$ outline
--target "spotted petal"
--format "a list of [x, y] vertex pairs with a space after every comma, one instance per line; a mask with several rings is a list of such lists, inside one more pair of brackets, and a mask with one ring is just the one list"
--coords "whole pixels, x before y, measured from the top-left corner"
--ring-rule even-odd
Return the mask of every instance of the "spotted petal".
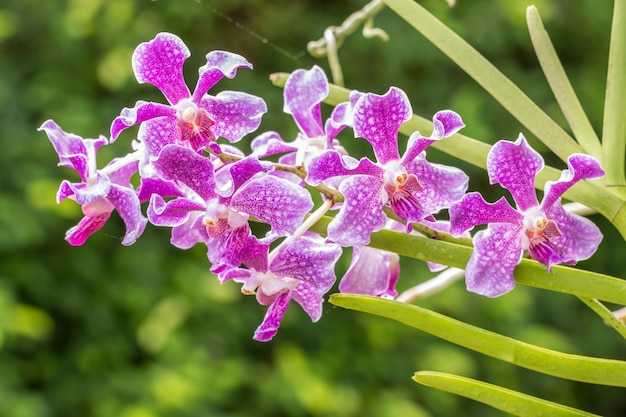
[[455, 235], [460, 235], [478, 225], [493, 223], [509, 223], [521, 225], [523, 220], [523, 215], [511, 207], [507, 200], [503, 197], [494, 203], [487, 203], [479, 192], [472, 192], [467, 194], [458, 202], [452, 205], [449, 210], [451, 226], [450, 232]]
[[384, 170], [380, 167], [365, 157], [358, 161], [353, 158], [341, 155], [338, 151], [332, 150], [327, 150], [313, 158], [311, 160], [307, 166], [308, 174], [306, 181], [312, 185], [317, 185], [329, 178], [338, 176], [355, 175], [368, 175], [382, 177]]
[[510, 291], [516, 286], [513, 274], [515, 268], [522, 258], [521, 236], [522, 230], [521, 226], [494, 223], [489, 225], [487, 229], [479, 231], [474, 237], [474, 250], [466, 267], [466, 285], [468, 291], [490, 297], [497, 297]]
[[282, 319], [288, 307], [291, 300], [291, 292], [287, 291], [282, 294], [270, 305], [260, 326], [256, 330], [253, 337], [254, 340], [264, 342], [270, 341], [277, 333]]
[[215, 136], [226, 138], [231, 143], [239, 141], [242, 137], [258, 128], [261, 122], [263, 114], [267, 111], [267, 107], [263, 99], [253, 95], [242, 92], [230, 91], [224, 91], [214, 96], [206, 95], [198, 105], [203, 108], [210, 114], [215, 123], [211, 128], [212, 132]]
[[300, 69], [293, 72], [286, 81], [284, 89], [284, 112], [293, 116], [294, 120], [302, 132], [306, 137], [311, 138], [323, 136], [324, 132], [322, 124], [321, 105], [322, 100], [328, 95], [329, 91], [328, 80], [323, 70], [318, 66], [314, 66], [309, 70]]
[[594, 179], [604, 176], [604, 172], [599, 163], [594, 157], [583, 154], [573, 154], [568, 159], [568, 169], [563, 171], [558, 181], [546, 181], [544, 197], [541, 204], [541, 208], [546, 210], [566, 191], [577, 182], [584, 179]]
[[383, 180], [378, 177], [363, 175], [356, 175], [348, 178], [340, 184], [339, 191], [346, 197], [340, 211], [328, 226], [328, 235], [329, 239], [343, 246], [366, 245], [370, 242], [370, 236], [372, 232], [382, 229], [385, 224], [386, 217], [382, 210], [384, 204], [383, 197]]
[[306, 214], [314, 207], [310, 194], [303, 188], [284, 179], [269, 175], [251, 180], [242, 185], [232, 197], [230, 205], [237, 210], [258, 218], [270, 225], [274, 233], [283, 234], [293, 233], [302, 223]]
[[561, 232], [561, 236], [554, 237], [552, 241], [563, 253], [563, 257], [570, 261], [576, 262], [591, 257], [596, 251], [603, 237], [601, 231], [591, 220], [568, 212], [564, 210], [559, 199], [546, 211], [546, 216], [557, 224]]
[[378, 162], [383, 165], [390, 161], [400, 159], [398, 148], [398, 132], [400, 125], [409, 119], [412, 115], [412, 109], [407, 96], [403, 91], [395, 87], [391, 87], [385, 95], [378, 95], [370, 93], [361, 96], [354, 107], [353, 120], [355, 137], [362, 137], [369, 141], [372, 146]]
[[521, 211], [526, 211], [528, 208], [537, 206], [538, 202], [534, 186], [535, 175], [544, 167], [544, 161], [540, 154], [530, 147], [522, 134], [520, 134], [517, 140], [513, 142], [503, 140], [496, 143], [491, 149], [487, 158], [487, 168], [491, 184], [499, 184], [511, 193]]
[[199, 68], [199, 78], [193, 93], [192, 101], [198, 103], [205, 94], [218, 82], [225, 77], [233, 79], [239, 68], [246, 68], [251, 69], [252, 65], [243, 57], [237, 54], [225, 51], [216, 50], [209, 52], [206, 56], [207, 63], [203, 66]]
[[300, 238], [292, 241], [280, 247], [277, 256], [270, 262], [269, 269], [279, 277], [294, 278], [312, 285], [319, 294], [324, 294], [331, 288], [336, 279], [334, 270], [335, 264], [341, 255], [342, 249], [337, 245], [326, 243], [320, 243], [314, 242], [306, 238]]
[[174, 105], [184, 98], [190, 98], [190, 92], [185, 83], [182, 69], [184, 62], [190, 55], [189, 49], [179, 37], [170, 33], [160, 33], [152, 40], [141, 44], [136, 48], [132, 58], [132, 68], [139, 83], [149, 83], [159, 88], [170, 103]]
[[422, 187], [422, 188], [414, 193], [424, 212], [430, 214], [434, 214], [443, 209], [449, 208], [453, 204], [462, 198], [467, 190], [469, 178], [463, 171], [458, 168], [439, 164], [431, 163], [426, 160], [425, 153], [421, 153], [407, 168], [407, 172], [416, 175]]

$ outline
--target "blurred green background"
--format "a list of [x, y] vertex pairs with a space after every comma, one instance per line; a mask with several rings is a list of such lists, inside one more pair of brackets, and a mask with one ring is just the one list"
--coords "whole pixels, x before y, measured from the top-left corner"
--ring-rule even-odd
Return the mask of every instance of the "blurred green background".
[[[626, 416], [624, 390], [560, 380], [489, 359], [389, 321], [327, 306], [320, 322], [313, 325], [297, 305], [291, 306], [274, 341], [264, 345], [250, 339], [265, 311], [252, 297], [243, 297], [234, 282], [220, 286], [209, 272], [203, 247], [185, 252], [169, 246], [169, 231], [151, 226], [133, 247], [121, 246], [122, 224], [116, 216], [82, 247], [73, 248], [63, 240], [64, 232], [81, 218], [78, 206], [70, 201], [57, 205], [54, 198], [59, 181], [75, 173], [56, 167], [57, 157], [45, 135], [35, 130], [50, 117], [66, 130], [88, 138], [107, 134], [111, 120], [138, 99], [163, 101], [154, 87], [135, 83], [129, 62], [135, 46], [166, 30], [180, 35], [193, 52], [184, 69], [192, 87], [207, 52], [214, 49], [230, 50], [248, 58], [256, 68], [220, 83], [214, 90], [239, 89], [264, 97], [270, 110], [259, 131], [276, 130], [289, 139], [297, 132], [290, 117], [282, 113], [282, 92], [267, 80], [270, 73], [328, 64], [305, 53], [307, 41], [320, 38], [326, 26], [337, 25], [366, 1], [156, 0], [4, 0], [0, 6], [0, 318], [0, 416], [23, 417], [74, 416], [92, 417], [223, 416], [352, 416], [400, 417], [503, 416], [486, 406], [415, 384], [410, 378], [415, 370], [437, 370], [472, 377], [607, 416]], [[340, 56], [348, 88], [384, 93], [393, 84], [406, 90], [417, 113], [427, 117], [446, 107], [459, 112], [467, 125], [463, 133], [491, 143], [501, 139], [515, 139], [523, 128], [442, 54], [387, 9], [375, 21], [392, 36], [389, 43], [354, 35], [343, 44]], [[495, 301], [466, 293], [461, 282], [421, 304], [461, 320], [544, 347], [593, 356], [626, 359], [623, 340], [575, 298], [521, 286]], [[480, 50], [558, 121], [564, 121], [536, 62], [525, 26], [526, 0], [464, 1], [450, 9], [443, 0], [424, 0], [424, 5]], [[593, 126], [600, 130], [612, 5], [610, 1], [535, 1]], [[625, 242], [604, 218], [593, 216], [606, 235], [598, 253], [580, 267], [623, 278]], [[459, 165], [471, 174], [470, 190], [481, 190], [494, 200], [503, 193], [489, 185], [484, 172], [429, 150], [432, 161]], [[402, 259], [401, 290], [432, 277], [421, 263]], [[102, 152], [102, 161], [129, 150], [132, 130]], [[546, 153], [547, 161], [562, 169], [565, 165]], [[356, 152], [365, 152], [356, 139], [348, 146]], [[337, 266], [338, 275], [347, 269], [348, 257]]]

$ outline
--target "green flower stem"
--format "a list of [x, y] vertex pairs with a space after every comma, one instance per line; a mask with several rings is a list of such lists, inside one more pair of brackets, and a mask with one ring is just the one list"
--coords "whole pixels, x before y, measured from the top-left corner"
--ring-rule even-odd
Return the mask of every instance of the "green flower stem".
[[[626, 212], [624, 200], [611, 192], [607, 188], [598, 186], [595, 182], [581, 181], [573, 186], [564, 194], [564, 198], [579, 202], [593, 209], [610, 220], [626, 239]], [[491, 146], [479, 140], [457, 133], [445, 139], [436, 142], [431, 146], [459, 159], [484, 169], [486, 168], [486, 159]], [[400, 127], [400, 133], [408, 136], [415, 131], [426, 132], [432, 131], [433, 126], [431, 121], [420, 116], [415, 115]], [[349, 89], [330, 84], [329, 97], [324, 101], [333, 106], [349, 100]], [[537, 174], [535, 185], [538, 189], [543, 189], [546, 181], [559, 179], [561, 171], [555, 168], [547, 166]], [[274, 73], [269, 77], [273, 84], [280, 87], [284, 86], [289, 74], [285, 73]]]
[[558, 103], [575, 137], [585, 152], [601, 160], [601, 146], [600, 141], [578, 99], [571, 85], [548, 34], [545, 29], [536, 6], [532, 5], [527, 8], [527, 23], [532, 42], [539, 62]]
[[620, 335], [626, 339], [626, 325], [613, 314], [609, 309], [596, 299], [580, 296], [579, 297], [580, 299], [603, 319], [606, 324], [614, 328]]
[[476, 81], [518, 120], [565, 162], [570, 154], [583, 152], [582, 148], [553, 120], [542, 110], [510, 80], [483, 56], [462, 38], [431, 14], [424, 7], [412, 0], [383, 0], [387, 5], [422, 34]]
[[626, 2], [622, 0], [615, 0], [614, 5], [611, 39], [609, 55], [602, 137], [603, 166], [606, 172], [606, 183], [616, 186], [614, 191], [626, 199], [626, 181], [624, 177], [626, 144], [626, 16]]
[[330, 296], [330, 302], [335, 305], [392, 319], [418, 329], [455, 344], [512, 364], [546, 374], [571, 380], [611, 386], [626, 387], [626, 362], [617, 360], [596, 358], [564, 353], [536, 346], [480, 328], [468, 324], [418, 306], [370, 296], [340, 293]]
[[557, 417], [600, 417], [597, 415], [586, 412], [525, 394], [501, 387], [472, 379], [444, 373], [427, 371], [421, 371], [415, 373], [412, 379], [418, 383], [445, 391], [478, 401], [515, 416], [526, 417], [546, 416]]

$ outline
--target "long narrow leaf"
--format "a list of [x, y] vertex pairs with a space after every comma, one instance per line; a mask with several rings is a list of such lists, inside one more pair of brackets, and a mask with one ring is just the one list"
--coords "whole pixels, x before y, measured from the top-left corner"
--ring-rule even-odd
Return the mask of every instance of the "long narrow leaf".
[[335, 294], [330, 297], [330, 302], [335, 305], [392, 319], [418, 329], [455, 344], [512, 364], [546, 374], [572, 380], [611, 386], [626, 387], [626, 362], [617, 360], [596, 358], [564, 353], [536, 346], [474, 326], [421, 307], [376, 297], [351, 294]]
[[430, 41], [484, 88], [490, 94], [508, 111], [557, 155], [565, 162], [570, 154], [582, 152], [582, 148], [554, 121], [511, 81], [482, 55], [462, 38], [431, 14], [424, 7], [412, 0], [383, 0], [386, 4]]
[[613, 18], [610, 44], [603, 124], [603, 145], [603, 165], [607, 173], [606, 178], [608, 184], [620, 186], [619, 190], [622, 196], [626, 195], [626, 182], [624, 178], [626, 143], [626, 20], [626, 3], [622, 0], [615, 0], [614, 5]]
[[435, 388], [465, 397], [483, 403], [510, 414], [521, 417], [549, 416], [554, 417], [600, 417], [597, 415], [586, 412], [525, 394], [498, 386], [468, 378], [439, 372], [421, 371], [415, 373], [412, 379], [420, 384]]
[[527, 8], [527, 24], [535, 52], [548, 82], [563, 113], [576, 139], [585, 151], [599, 159], [601, 158], [601, 146], [600, 141], [579, 101], [560, 61], [553, 45], [544, 27], [537, 8], [533, 4]]

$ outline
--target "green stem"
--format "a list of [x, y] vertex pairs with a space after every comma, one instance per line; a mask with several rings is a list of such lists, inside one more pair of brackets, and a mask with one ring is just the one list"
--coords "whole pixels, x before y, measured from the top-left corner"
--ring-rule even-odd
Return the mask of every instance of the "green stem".
[[548, 416], [555, 417], [600, 417], [600, 416], [521, 393], [494, 385], [472, 379], [439, 372], [422, 371], [415, 373], [412, 379], [418, 383], [452, 393], [478, 401], [510, 414], [522, 417]]
[[615, 316], [609, 309], [596, 299], [580, 296], [578, 298], [582, 301], [604, 320], [604, 322], [614, 328], [622, 337], [626, 339], [626, 325]]
[[606, 183], [617, 186], [616, 189], [622, 196], [626, 196], [626, 181], [624, 175], [625, 164], [624, 157], [626, 150], [626, 12], [626, 0], [615, 0], [609, 54], [605, 101], [604, 110], [602, 147], [603, 155], [602, 161], [606, 174]]
[[539, 62], [558, 103], [575, 137], [585, 151], [600, 160], [601, 156], [601, 146], [600, 141], [579, 101], [573, 88], [558, 57], [554, 47], [544, 27], [537, 8], [532, 5], [527, 8], [527, 23], [532, 42]]
[[415, 305], [369, 296], [339, 293], [330, 296], [330, 302], [335, 305], [392, 319], [458, 345], [509, 363], [549, 375], [571, 380], [611, 386], [626, 387], [626, 362], [617, 360], [597, 358], [564, 353], [536, 346], [477, 327]]

